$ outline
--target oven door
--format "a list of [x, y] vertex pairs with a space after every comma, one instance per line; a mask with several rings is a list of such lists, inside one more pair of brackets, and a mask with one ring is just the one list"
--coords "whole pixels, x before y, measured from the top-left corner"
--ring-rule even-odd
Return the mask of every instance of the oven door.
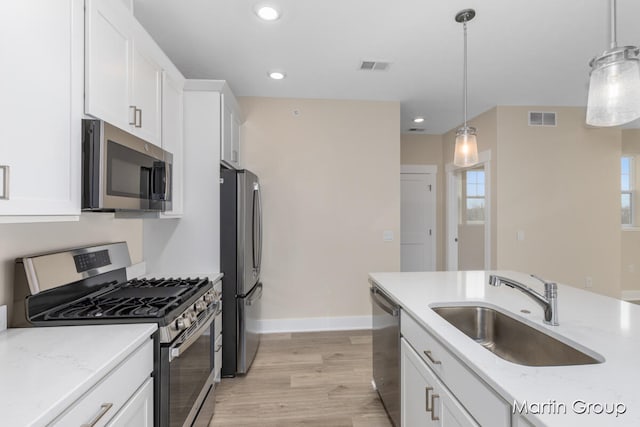
[[211, 312], [195, 329], [185, 331], [187, 335], [181, 335], [170, 345], [161, 347], [161, 357], [162, 373], [161, 382], [163, 386], [160, 391], [160, 426], [175, 427], [208, 425], [213, 413], [214, 400], [213, 379], [213, 323], [215, 316], [215, 312]]

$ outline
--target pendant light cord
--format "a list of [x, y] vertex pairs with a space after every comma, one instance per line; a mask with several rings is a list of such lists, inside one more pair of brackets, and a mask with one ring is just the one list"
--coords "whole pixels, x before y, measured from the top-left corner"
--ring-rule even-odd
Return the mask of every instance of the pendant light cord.
[[610, 0], [611, 26], [610, 30], [611, 32], [611, 39], [610, 48], [613, 49], [617, 47], [617, 43], [616, 24], [616, 0]]
[[467, 101], [468, 97], [467, 84], [467, 23], [466, 18], [463, 23], [464, 35], [464, 60], [463, 83], [463, 98], [464, 120], [464, 128], [467, 129]]

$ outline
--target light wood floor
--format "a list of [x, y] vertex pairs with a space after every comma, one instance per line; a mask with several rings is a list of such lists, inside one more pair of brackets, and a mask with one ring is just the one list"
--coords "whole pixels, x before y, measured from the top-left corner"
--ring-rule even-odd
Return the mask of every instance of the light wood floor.
[[229, 426], [266, 427], [312, 426], [343, 427], [387, 427], [391, 426], [376, 392], [372, 389], [371, 344], [371, 331], [359, 331], [320, 332], [264, 335], [255, 360], [248, 374], [243, 377], [223, 379], [216, 389], [216, 405], [211, 427]]

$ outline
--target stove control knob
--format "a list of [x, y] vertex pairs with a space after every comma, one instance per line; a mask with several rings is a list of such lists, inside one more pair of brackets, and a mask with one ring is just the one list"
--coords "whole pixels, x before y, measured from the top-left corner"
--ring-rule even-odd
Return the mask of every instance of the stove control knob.
[[204, 301], [208, 304], [212, 303], [213, 302], [215, 298], [215, 294], [211, 293], [208, 293], [204, 295]]
[[196, 322], [197, 318], [197, 316], [196, 312], [190, 310], [184, 315], [189, 319], [190, 323], [192, 323]]
[[189, 321], [182, 317], [181, 317], [177, 319], [176, 318], [175, 325], [176, 330], [181, 331], [187, 328], [188, 326], [187, 322]]
[[195, 303], [194, 308], [197, 313], [199, 313], [205, 310], [206, 308], [206, 304], [204, 301], [200, 300]]

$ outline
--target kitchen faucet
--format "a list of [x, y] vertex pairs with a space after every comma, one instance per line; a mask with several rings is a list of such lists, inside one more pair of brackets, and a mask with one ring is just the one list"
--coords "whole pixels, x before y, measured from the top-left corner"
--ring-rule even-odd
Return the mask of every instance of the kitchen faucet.
[[557, 284], [553, 282], [548, 282], [532, 274], [530, 276], [544, 283], [545, 291], [544, 295], [525, 285], [514, 280], [502, 276], [494, 275], [489, 275], [489, 284], [498, 287], [502, 284], [521, 291], [533, 299], [544, 308], [544, 323], [554, 326], [559, 325], [557, 311]]

